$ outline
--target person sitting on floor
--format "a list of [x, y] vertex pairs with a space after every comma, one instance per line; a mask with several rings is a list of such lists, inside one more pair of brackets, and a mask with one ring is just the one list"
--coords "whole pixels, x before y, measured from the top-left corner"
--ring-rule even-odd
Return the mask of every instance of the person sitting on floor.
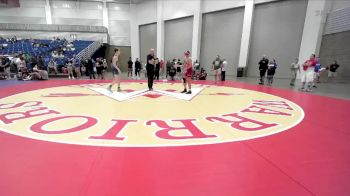
[[206, 80], [207, 74], [205, 70], [202, 70], [201, 74], [199, 78], [199, 80]]
[[34, 69], [33, 67], [33, 72], [29, 74], [29, 76], [22, 80], [48, 80], [48, 72], [45, 70], [41, 70], [36, 67]]

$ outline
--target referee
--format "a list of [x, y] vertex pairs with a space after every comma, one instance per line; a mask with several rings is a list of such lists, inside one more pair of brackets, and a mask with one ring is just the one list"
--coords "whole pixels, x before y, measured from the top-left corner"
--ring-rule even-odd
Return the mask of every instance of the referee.
[[148, 87], [151, 92], [153, 90], [153, 86], [154, 74], [155, 67], [154, 63], [155, 65], [154, 49], [150, 49], [150, 54], [147, 55], [147, 63], [146, 68], [148, 80]]

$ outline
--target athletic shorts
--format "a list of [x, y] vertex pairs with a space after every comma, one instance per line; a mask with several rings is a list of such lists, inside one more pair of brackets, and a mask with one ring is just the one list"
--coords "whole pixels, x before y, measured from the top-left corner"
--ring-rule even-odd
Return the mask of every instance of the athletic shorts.
[[220, 68], [216, 69], [214, 67], [214, 75], [221, 73], [220, 72]]
[[305, 83], [312, 82], [314, 78], [314, 73], [313, 68], [310, 68], [308, 69], [301, 74], [301, 82], [307, 82]]
[[112, 74], [115, 75], [119, 75], [119, 73], [118, 69], [117, 69], [113, 67], [112, 68]]
[[335, 72], [329, 71], [328, 73], [328, 77], [336, 77], [337, 76], [337, 72]]
[[193, 73], [193, 69], [191, 67], [189, 70], [188, 68], [185, 74], [186, 77], [190, 77], [191, 78]]

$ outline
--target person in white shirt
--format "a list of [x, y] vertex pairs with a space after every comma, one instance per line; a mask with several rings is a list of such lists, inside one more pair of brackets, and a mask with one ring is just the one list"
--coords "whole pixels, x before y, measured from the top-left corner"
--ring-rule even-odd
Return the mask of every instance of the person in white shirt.
[[220, 79], [221, 74], [220, 72], [222, 64], [222, 60], [221, 60], [219, 55], [217, 55], [215, 60], [213, 61], [212, 66], [212, 70], [215, 77], [215, 83], [217, 83]]
[[57, 66], [56, 62], [52, 59], [51, 59], [48, 64], [47, 68], [47, 72], [50, 73], [51, 70], [53, 70], [57, 76], [58, 73]]
[[227, 66], [227, 62], [226, 59], [223, 59], [222, 65], [221, 68], [221, 80], [224, 81], [225, 81], [225, 75]]
[[300, 60], [297, 58], [295, 58], [295, 62], [292, 63], [290, 69], [291, 67], [291, 74], [292, 78], [290, 84], [290, 86], [294, 86], [295, 84], [296, 79], [298, 71], [300, 74], [300, 65], [298, 61]]
[[196, 70], [200, 70], [200, 64], [198, 60], [198, 58], [194, 63], [193, 68]]

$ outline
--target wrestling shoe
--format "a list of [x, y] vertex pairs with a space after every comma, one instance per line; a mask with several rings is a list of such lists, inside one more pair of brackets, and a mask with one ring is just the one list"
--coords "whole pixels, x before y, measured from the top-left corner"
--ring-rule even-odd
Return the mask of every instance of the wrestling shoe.
[[112, 88], [112, 86], [109, 86], [107, 89], [109, 92], [110, 93], [112, 94], [113, 93]]

